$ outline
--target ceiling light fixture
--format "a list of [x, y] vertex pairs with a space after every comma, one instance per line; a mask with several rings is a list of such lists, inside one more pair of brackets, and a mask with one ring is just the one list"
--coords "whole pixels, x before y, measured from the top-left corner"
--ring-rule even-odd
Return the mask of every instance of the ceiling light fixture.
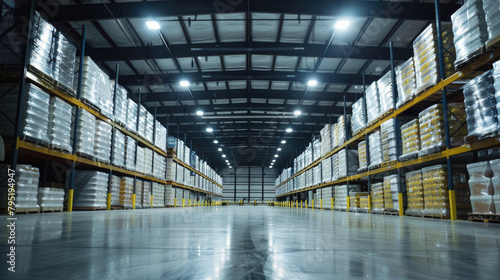
[[153, 20], [148, 20], [150, 21], [146, 21], [146, 25], [149, 29], [153, 30], [157, 30], [160, 29], [160, 25], [157, 21]]
[[214, 132], [213, 131], [213, 129], [211, 128], [207, 128], [206, 131], [210, 133]]
[[225, 161], [226, 163], [230, 161], [226, 159]]
[[199, 110], [195, 113], [199, 116], [203, 116], [204, 114], [204, 112], [200, 110]]
[[281, 151], [283, 149], [279, 148], [278, 147], [277, 151]]
[[218, 151], [221, 152], [222, 152], [222, 148], [218, 148]]
[[221, 156], [224, 158], [226, 158], [226, 155], [224, 154]]
[[348, 28], [349, 27], [351, 22], [348, 20], [339, 20], [335, 23], [334, 28], [337, 30], [344, 30]]
[[214, 140], [213, 142], [214, 144], [218, 144], [219, 143], [218, 140]]
[[180, 86], [185, 87], [189, 87], [190, 83], [188, 81], [184, 80], [183, 80], [179, 82]]
[[274, 168], [272, 167], [274, 166], [269, 166], [270, 169]]
[[276, 158], [280, 156], [277, 154], [274, 155], [275, 159]]
[[233, 166], [229, 166], [230, 170], [232, 167]]
[[309, 80], [307, 83], [308, 86], [311, 87], [316, 86], [318, 84], [317, 80]]
[[297, 116], [301, 115], [302, 112], [300, 110], [296, 110], [295, 112], [294, 110], [294, 115]]
[[281, 143], [282, 144], [286, 144], [286, 140], [282, 140]]
[[286, 131], [288, 133], [290, 133], [294, 130], [291, 128], [287, 128]]
[[272, 160], [273, 164], [276, 160], [274, 159]]

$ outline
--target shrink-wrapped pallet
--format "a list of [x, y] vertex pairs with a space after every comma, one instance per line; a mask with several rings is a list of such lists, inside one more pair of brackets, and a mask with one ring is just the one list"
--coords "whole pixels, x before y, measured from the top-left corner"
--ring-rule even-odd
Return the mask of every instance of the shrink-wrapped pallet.
[[468, 182], [470, 193], [470, 199], [473, 213], [484, 214], [494, 214], [497, 212], [495, 208], [494, 200], [493, 198], [495, 193], [494, 190], [492, 178], [493, 176], [493, 172], [488, 161], [467, 164], [467, 169], [469, 176]]
[[423, 214], [424, 204], [424, 190], [423, 185], [422, 170], [417, 170], [410, 172], [406, 173], [407, 200], [407, 206], [406, 215], [420, 216]]
[[382, 148], [380, 136], [380, 131], [378, 130], [368, 135], [369, 151], [368, 150], [370, 157], [369, 167], [372, 168], [377, 166], [381, 164], [382, 162], [382, 152], [381, 150]]
[[369, 124], [376, 120], [380, 115], [381, 112], [380, 109], [379, 91], [377, 82], [373, 82], [366, 90], [366, 101], [367, 119], [366, 123]]
[[110, 162], [111, 151], [111, 147], [112, 141], [111, 143], [112, 133], [112, 126], [105, 122], [100, 120], [96, 120], [95, 130], [94, 147], [94, 152], [96, 159], [102, 162], [106, 163]]
[[360, 171], [360, 172], [364, 170], [368, 167], [367, 162], [367, 153], [366, 140], [362, 140], [358, 145], [358, 155], [359, 167], [358, 171]]
[[126, 145], [125, 135], [122, 132], [115, 128], [114, 131], [113, 144], [113, 148], [111, 158], [111, 163], [116, 166], [123, 167], [125, 167]]
[[72, 151], [72, 142], [71, 140], [72, 136], [71, 131], [72, 133], [71, 123], [72, 125], [72, 106], [59, 98], [54, 96], [50, 98], [49, 114], [48, 133], [51, 148], [55, 148], [71, 153]]
[[414, 119], [406, 123], [401, 126], [402, 151], [402, 155], [399, 158], [400, 161], [408, 160], [417, 157], [420, 149], [420, 133], [418, 119]]
[[414, 98], [416, 94], [416, 90], [415, 69], [413, 60], [413, 56], [404, 63], [399, 66], [395, 68], [396, 77], [396, 81], [398, 89], [398, 100], [396, 106], [398, 108], [405, 104]]
[[79, 115], [78, 119], [79, 119], [77, 135], [76, 141], [76, 154], [81, 155], [88, 157], [95, 158], [94, 146], [95, 144], [96, 119], [93, 115], [84, 109], [79, 109]]

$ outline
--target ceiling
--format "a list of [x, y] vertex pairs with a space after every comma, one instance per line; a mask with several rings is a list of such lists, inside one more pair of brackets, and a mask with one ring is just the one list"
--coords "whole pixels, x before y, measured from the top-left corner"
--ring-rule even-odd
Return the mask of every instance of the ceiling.
[[[309, 1], [217, 0], [195, 0], [186, 5], [184, 1], [80, 0], [57, 0], [58, 4], [47, 8], [38, 4], [37, 10], [46, 11], [49, 20], [75, 42], [80, 41], [82, 26], [86, 26], [86, 55], [90, 55], [113, 78], [116, 74], [116, 66], [119, 65], [119, 83], [128, 89], [135, 101], [141, 90], [142, 102], [152, 114], [156, 109], [158, 120], [168, 127], [169, 135], [178, 136], [215, 167], [225, 167], [225, 158], [234, 166], [268, 166], [278, 153], [276, 167], [284, 167], [300, 153], [325, 124], [336, 121], [344, 112], [344, 104], [350, 114], [350, 105], [363, 94], [363, 72], [366, 85], [378, 79], [390, 69], [389, 42], [393, 42], [396, 65], [412, 56], [412, 41], [435, 17], [433, 1], [342, 1], [320, 0]], [[458, 6], [448, 1], [441, 1], [442, 20], [448, 20]], [[346, 30], [334, 30], [334, 24], [340, 19], [349, 19], [350, 25]], [[158, 30], [150, 30], [145, 23], [154, 18], [162, 27]], [[188, 89], [179, 85], [180, 80], [190, 81]], [[317, 86], [306, 85], [311, 78], [317, 80]], [[204, 111], [203, 117], [196, 114], [197, 110]], [[286, 133], [285, 128], [293, 128], [292, 133]], [[208, 127], [213, 128], [213, 133], [205, 132]], [[303, 112], [298, 116], [293, 115], [296, 110]]]

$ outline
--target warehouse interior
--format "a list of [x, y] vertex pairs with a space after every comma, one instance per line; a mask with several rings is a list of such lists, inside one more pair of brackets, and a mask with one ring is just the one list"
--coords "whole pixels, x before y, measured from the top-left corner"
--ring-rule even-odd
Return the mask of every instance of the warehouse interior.
[[6, 224], [1, 231], [2, 279], [378, 279], [496, 279], [500, 249], [500, 51], [500, 0], [381, 0], [330, 1], [194, 0], [190, 2], [150, 0], [1, 0], [0, 29], [0, 207]]

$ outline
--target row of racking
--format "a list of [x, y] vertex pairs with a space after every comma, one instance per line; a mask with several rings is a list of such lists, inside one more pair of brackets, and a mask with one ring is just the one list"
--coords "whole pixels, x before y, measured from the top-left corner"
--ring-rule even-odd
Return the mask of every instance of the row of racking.
[[[1, 74], [2, 99], [10, 106], [2, 106], [2, 122], [0, 132], [6, 143], [6, 154], [12, 163], [1, 167], [18, 171], [16, 189], [17, 209], [6, 207], [7, 212], [36, 212], [54, 208], [59, 211], [65, 203], [67, 211], [75, 209], [86, 209], [137, 208], [176, 206], [213, 205], [218, 204], [222, 196], [222, 178], [182, 142], [168, 135], [167, 129], [156, 118], [156, 106], [154, 115], [150, 113], [140, 104], [141, 92], [136, 103], [127, 96], [127, 91], [118, 84], [118, 64], [114, 82], [90, 58], [85, 56], [85, 27], [83, 25], [79, 59], [76, 55], [77, 50], [62, 33], [44, 19], [34, 8], [34, 1], [30, 1], [30, 7], [26, 10], [29, 26], [23, 48], [4, 48], [3, 52], [18, 52], [10, 55], [3, 55], [5, 66]], [[22, 19], [14, 15], [7, 30], [14, 33], [20, 31], [16, 27]], [[7, 181], [2, 181], [1, 208], [7, 205]], [[172, 146], [167, 144], [168, 139], [177, 142]], [[187, 153], [176, 156], [181, 149]], [[78, 69], [75, 79], [73, 74]]]
[[[395, 68], [391, 47], [391, 70], [380, 79], [367, 87], [363, 97], [352, 105], [352, 115], [349, 119], [344, 106], [344, 113], [335, 124], [327, 124], [320, 134], [322, 139], [316, 139], [304, 153], [296, 158], [293, 165], [283, 170], [276, 182], [276, 196], [279, 201], [278, 205], [311, 207], [356, 212], [456, 219], [460, 217], [500, 214], [500, 194], [496, 181], [500, 175], [498, 162], [500, 141], [498, 137], [500, 130], [498, 117], [499, 101], [496, 85], [500, 85], [499, 73], [500, 67], [499, 28], [490, 21], [484, 20], [498, 10], [498, 3], [487, 0], [469, 1], [452, 16], [452, 25], [441, 24], [438, 10], [436, 22], [424, 30], [413, 42], [414, 57]], [[339, 133], [339, 126], [344, 130]]]

